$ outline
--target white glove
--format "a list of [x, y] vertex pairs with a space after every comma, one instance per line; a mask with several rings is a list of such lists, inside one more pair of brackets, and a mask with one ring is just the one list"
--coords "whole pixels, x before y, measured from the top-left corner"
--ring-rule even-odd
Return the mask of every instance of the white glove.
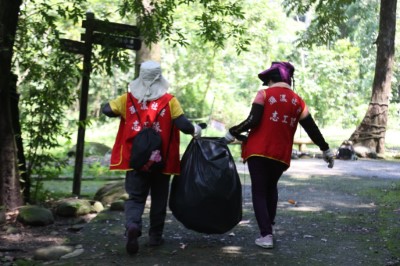
[[201, 137], [201, 133], [202, 129], [199, 125], [195, 124], [194, 125], [194, 130], [193, 137], [195, 138], [199, 138]]
[[331, 168], [333, 168], [334, 164], [334, 156], [333, 152], [329, 149], [328, 149], [324, 151], [323, 152], [323, 160], [328, 163], [328, 167]]
[[225, 136], [226, 137], [224, 137], [227, 143], [230, 143], [234, 141], [235, 139], [235, 137], [228, 131]]

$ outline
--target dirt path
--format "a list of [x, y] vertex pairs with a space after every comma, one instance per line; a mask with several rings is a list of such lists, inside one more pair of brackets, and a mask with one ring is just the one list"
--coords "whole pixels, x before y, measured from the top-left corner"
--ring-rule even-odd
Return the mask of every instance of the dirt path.
[[[312, 159], [294, 160], [290, 169], [284, 174], [279, 184], [279, 204], [275, 230], [276, 243], [274, 249], [268, 250], [257, 247], [254, 243], [258, 231], [252, 208], [250, 190], [250, 181], [247, 176], [243, 181], [243, 221], [228, 233], [220, 235], [205, 235], [186, 229], [169, 212], [165, 229], [165, 244], [157, 248], [147, 247], [146, 227], [144, 231], [144, 236], [140, 238], [140, 250], [136, 256], [131, 257], [126, 254], [123, 224], [124, 217], [122, 212], [104, 211], [78, 232], [66, 234], [69, 243], [82, 245], [85, 251], [82, 255], [67, 260], [46, 262], [31, 265], [149, 265], [153, 266], [172, 265], [328, 265], [400, 265], [400, 249], [395, 255], [387, 249], [387, 241], [380, 232], [384, 225], [379, 219], [380, 205], [371, 190], [382, 190], [394, 186], [400, 186], [400, 163], [390, 163], [382, 161], [337, 161], [334, 169], [328, 169], [322, 160]], [[148, 225], [148, 215], [144, 214], [144, 226]], [[244, 166], [238, 165], [239, 172], [245, 171]], [[297, 205], [289, 204], [289, 199], [297, 201]], [[395, 228], [400, 226], [400, 219], [396, 220]]]

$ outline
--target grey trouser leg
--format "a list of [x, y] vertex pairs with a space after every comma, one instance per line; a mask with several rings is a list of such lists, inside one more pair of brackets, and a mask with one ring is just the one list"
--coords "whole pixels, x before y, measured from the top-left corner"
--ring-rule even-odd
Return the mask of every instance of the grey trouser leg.
[[139, 173], [135, 171], [128, 171], [126, 175], [125, 184], [125, 189], [129, 197], [125, 202], [125, 216], [126, 220], [125, 225], [127, 228], [132, 222], [138, 225], [140, 230], [142, 230], [142, 217], [149, 192], [151, 191], [150, 223], [149, 234], [162, 235], [166, 214], [166, 210], [169, 192], [169, 186], [170, 176], [158, 173]]

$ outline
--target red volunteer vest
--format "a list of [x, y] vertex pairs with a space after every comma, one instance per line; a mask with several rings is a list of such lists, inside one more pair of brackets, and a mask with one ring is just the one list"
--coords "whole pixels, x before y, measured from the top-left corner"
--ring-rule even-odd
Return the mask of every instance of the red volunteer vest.
[[296, 131], [300, 116], [305, 107], [305, 102], [295, 93], [290, 88], [276, 87], [264, 89], [266, 95], [264, 103], [264, 110], [262, 118], [259, 125], [251, 130], [249, 134], [248, 139], [242, 146], [242, 158], [245, 160], [252, 156], [258, 156], [265, 157], [280, 161], [290, 166], [291, 155], [294, 135]]
[[[129, 93], [127, 96], [126, 109], [126, 119], [121, 118], [121, 119], [115, 143], [112, 150], [110, 168], [112, 170], [132, 170], [129, 165], [129, 160], [131, 152], [133, 139], [141, 129], [144, 123], [145, 127], [150, 125], [160, 133], [162, 141], [162, 157], [165, 162], [165, 168], [161, 171], [165, 174], [179, 174], [180, 170], [179, 147], [179, 131], [175, 126], [171, 132], [173, 124], [171, 117], [171, 111], [169, 105], [169, 101], [174, 97], [170, 94], [166, 94], [156, 100], [150, 101], [145, 105], [141, 103]], [[138, 115], [140, 115], [140, 120], [142, 124], [139, 123]], [[137, 113], [134, 106], [139, 109]], [[133, 107], [132, 100], [135, 104]], [[168, 151], [168, 158], [167, 155], [167, 149]]]

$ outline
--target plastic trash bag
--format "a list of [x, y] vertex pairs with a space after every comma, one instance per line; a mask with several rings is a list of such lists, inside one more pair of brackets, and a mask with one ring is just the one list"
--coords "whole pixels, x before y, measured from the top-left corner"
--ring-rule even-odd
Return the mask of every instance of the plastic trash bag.
[[192, 139], [183, 155], [181, 162], [181, 175], [174, 176], [171, 187], [169, 206], [174, 216], [187, 228], [201, 233], [212, 234], [221, 234], [230, 230], [240, 222], [242, 217], [242, 188], [235, 164], [229, 149], [223, 138], [210, 138], [206, 138]]

